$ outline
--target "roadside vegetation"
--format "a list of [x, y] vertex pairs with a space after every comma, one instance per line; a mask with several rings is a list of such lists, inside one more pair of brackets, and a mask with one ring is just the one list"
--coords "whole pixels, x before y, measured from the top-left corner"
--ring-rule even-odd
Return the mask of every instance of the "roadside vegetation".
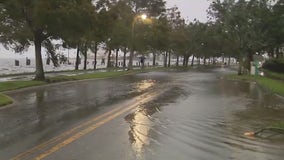
[[245, 80], [254, 81], [258, 83], [261, 86], [269, 90], [274, 93], [284, 96], [284, 60], [283, 58], [279, 58], [277, 59], [271, 59], [266, 61], [263, 66], [262, 69], [264, 73], [264, 76], [255, 76], [245, 75], [241, 76], [231, 75], [230, 78], [235, 79], [241, 79]]
[[39, 81], [8, 81], [6, 82], [0, 82], [0, 92], [11, 90], [13, 90], [23, 88], [34, 86], [36, 86], [46, 84], [45, 82]]
[[[33, 86], [37, 86], [41, 85], [46, 84], [46, 82], [40, 81], [9, 81], [7, 82], [0, 82], [0, 92], [12, 90], [21, 89], [21, 88], [25, 88]], [[0, 107], [3, 106], [13, 103], [13, 100], [9, 97], [1, 93], [0, 94]]]
[[[250, 82], [255, 82], [260, 86], [266, 90], [270, 92], [281, 96], [284, 97], [284, 78], [283, 80], [284, 74], [272, 72], [270, 71], [266, 71], [266, 77], [261, 76], [245, 75], [238, 75], [232, 74], [227, 76], [226, 78], [229, 80], [245, 81]], [[277, 132], [284, 134], [284, 123], [283, 121], [279, 121], [272, 124], [268, 127], [260, 130], [253, 134], [257, 134], [262, 132], [266, 130], [269, 130]]]
[[274, 73], [280, 73], [281, 75], [281, 72], [284, 76], [284, 58], [275, 58], [268, 60], [263, 64], [263, 68], [266, 70], [270, 71]]
[[282, 129], [284, 132], [284, 121], [279, 121], [281, 122], [278, 122], [271, 124], [271, 127]]
[[[122, 66], [132, 70], [134, 56], [152, 58], [152, 66], [156, 66], [157, 58], [164, 57], [164, 67], [178, 66], [181, 60], [184, 67], [200, 64], [214, 64], [222, 57], [222, 63], [230, 65], [232, 57], [239, 62], [239, 75], [250, 69], [251, 62], [256, 54], [268, 53], [269, 58], [280, 59], [283, 55], [283, 37], [284, 37], [282, 16], [284, 11], [282, 0], [271, 1], [267, 0], [217, 0], [211, 3], [207, 11], [209, 20], [205, 22], [193, 21], [188, 23], [186, 19], [182, 18], [181, 13], [177, 7], [166, 8], [166, 0], [99, 0], [95, 1], [85, 0], [79, 0], [67, 2], [63, 0], [49, 1], [37, 1], [27, 0], [25, 4], [20, 0], [1, 1], [0, 10], [0, 43], [6, 47], [12, 49], [16, 52], [21, 52], [31, 46], [35, 46], [36, 67], [35, 80], [46, 81], [41, 49], [46, 48], [47, 61], [57, 67], [62, 63], [68, 63], [67, 58], [60, 52], [60, 48], [77, 50], [74, 70], [78, 70], [80, 64], [84, 65], [84, 70], [88, 70], [87, 65], [88, 55], [94, 57], [93, 62], [99, 62], [98, 50], [104, 50], [107, 68]], [[123, 52], [123, 61], [121, 65], [118, 61], [119, 52]], [[142, 13], [147, 13], [147, 19], [142, 19]], [[98, 63], [93, 63], [92, 69], [96, 69]], [[53, 6], [51, 11], [43, 6]], [[172, 62], [173, 57], [177, 62]]]
[[257, 76], [247, 75], [230, 75], [226, 77], [230, 80], [238, 80], [251, 82], [255, 82], [265, 89], [272, 92], [273, 93], [275, 93], [279, 95], [284, 96], [284, 81], [270, 78], [268, 77]]
[[0, 107], [3, 106], [8, 105], [13, 103], [13, 100], [9, 97], [1, 93], [0, 94]]
[[270, 78], [284, 81], [284, 74], [282, 73], [280, 73], [268, 71], [265, 70], [264, 73], [266, 77], [270, 77]]

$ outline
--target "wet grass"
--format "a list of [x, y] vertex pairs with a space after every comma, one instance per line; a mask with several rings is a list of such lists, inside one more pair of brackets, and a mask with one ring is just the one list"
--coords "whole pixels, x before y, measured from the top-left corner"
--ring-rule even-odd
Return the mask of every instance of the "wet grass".
[[257, 76], [245, 75], [240, 75], [242, 76], [236, 75], [230, 75], [226, 77], [230, 80], [239, 80], [251, 82], [251, 81], [255, 82], [261, 86], [262, 87], [270, 91], [279, 95], [284, 96], [284, 81], [270, 78], [266, 77]]
[[279, 73], [275, 72], [267, 71], [269, 70], [264, 70], [264, 72], [266, 76], [271, 78], [274, 79], [283, 80], [284, 82], [284, 74]]
[[[0, 82], [0, 92], [12, 90], [23, 88], [27, 88], [28, 87], [41, 85], [46, 84], [46, 82], [38, 81], [10, 81], [8, 82]], [[12, 99], [9, 97], [1, 93], [0, 94], [0, 107], [3, 106], [13, 103]]]
[[5, 91], [18, 89], [30, 87], [32, 86], [36, 86], [46, 84], [46, 82], [38, 81], [9, 81], [7, 82], [0, 82], [0, 92]]
[[270, 127], [277, 128], [284, 130], [284, 121], [279, 121], [281, 122], [276, 122], [270, 125], [272, 126]]
[[9, 97], [5, 95], [0, 93], [0, 106], [9, 105], [7, 104], [12, 104], [13, 102], [13, 100]]

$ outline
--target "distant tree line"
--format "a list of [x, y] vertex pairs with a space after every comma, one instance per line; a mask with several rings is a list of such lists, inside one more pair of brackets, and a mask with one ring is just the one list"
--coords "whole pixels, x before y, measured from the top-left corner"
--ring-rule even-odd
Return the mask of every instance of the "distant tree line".
[[[87, 69], [87, 51], [91, 50], [94, 55], [94, 62], [97, 62], [98, 45], [104, 44], [106, 52], [109, 58], [114, 51], [117, 57], [119, 51], [124, 52], [123, 65], [126, 68], [126, 58], [131, 49], [137, 53], [144, 55], [152, 53], [153, 57], [153, 65], [156, 65], [156, 55], [164, 55], [164, 66], [169, 67], [171, 62], [170, 60], [173, 55], [177, 58], [177, 66], [181, 57], [183, 60], [183, 66], [193, 65], [195, 59], [203, 58], [204, 64], [210, 60], [213, 62], [215, 57], [233, 57], [237, 59], [240, 65], [239, 74], [241, 74], [243, 66], [249, 69], [250, 62], [254, 54], [267, 52], [272, 57], [283, 57], [283, 39], [284, 35], [283, 0], [274, 1], [264, 0], [216, 0], [212, 2], [208, 10], [208, 15], [210, 21], [203, 23], [196, 21], [188, 23], [181, 17], [181, 14], [177, 7], [170, 8], [166, 8], [164, 0], [23, 0], [0, 0], [0, 41], [6, 48], [11, 48], [17, 52], [21, 52], [32, 45], [35, 46], [36, 69], [35, 80], [45, 80], [42, 58], [42, 47], [44, 47], [55, 66], [58, 66], [57, 46], [53, 44], [53, 40], [60, 40], [64, 48], [73, 48], [77, 50], [77, 56], [75, 65], [75, 69], [78, 70], [80, 53], [84, 58], [84, 69]], [[138, 20], [134, 21], [135, 17], [145, 12], [150, 19], [145, 22]], [[108, 57], [107, 66], [112, 66]], [[129, 69], [131, 69], [132, 61], [130, 61]], [[94, 69], [96, 69], [96, 63], [94, 63]], [[133, 58], [131, 53], [129, 59]]]

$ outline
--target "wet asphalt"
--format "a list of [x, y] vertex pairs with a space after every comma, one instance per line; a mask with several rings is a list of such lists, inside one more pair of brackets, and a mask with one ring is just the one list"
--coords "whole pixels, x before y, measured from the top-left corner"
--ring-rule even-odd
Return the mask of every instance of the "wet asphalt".
[[284, 138], [280, 135], [272, 135], [268, 133], [261, 137], [247, 137], [242, 134], [248, 131], [258, 130], [280, 120], [284, 120], [284, 99], [265, 91], [255, 84], [242, 82], [228, 81], [223, 78], [224, 74], [235, 73], [231, 70], [226, 68], [216, 68], [202, 71], [172, 72], [150, 72], [110, 79], [62, 83], [34, 88], [15, 91], [7, 93], [16, 101], [11, 107], [0, 110], [0, 160], [13, 158], [24, 159], [44, 159], [53, 160], [57, 159], [64, 160], [114, 159], [121, 160], [143, 159], [150, 160], [178, 159], [182, 160], [193, 159], [201, 160], [212, 159], [255, 159], [264, 160], [268, 159], [279, 160], [284, 157]]

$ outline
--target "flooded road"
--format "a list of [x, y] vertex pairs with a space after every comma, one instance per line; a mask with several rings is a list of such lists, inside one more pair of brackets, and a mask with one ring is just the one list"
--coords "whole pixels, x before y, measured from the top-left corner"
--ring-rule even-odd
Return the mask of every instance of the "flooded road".
[[112, 79], [87, 81], [55, 85], [8, 93], [17, 102], [11, 107], [0, 111], [0, 159], [49, 159], [72, 160], [107, 159], [168, 160], [176, 159], [183, 160], [194, 159], [198, 160], [219, 159], [235, 159], [282, 160], [284, 155], [284, 137], [277, 135], [270, 137], [247, 137], [243, 134], [248, 131], [254, 131], [268, 126], [277, 121], [284, 121], [284, 99], [265, 92], [254, 83], [237, 82], [224, 80], [221, 76], [233, 71], [223, 68], [219, 68], [200, 72], [158, 72], [144, 73]]

